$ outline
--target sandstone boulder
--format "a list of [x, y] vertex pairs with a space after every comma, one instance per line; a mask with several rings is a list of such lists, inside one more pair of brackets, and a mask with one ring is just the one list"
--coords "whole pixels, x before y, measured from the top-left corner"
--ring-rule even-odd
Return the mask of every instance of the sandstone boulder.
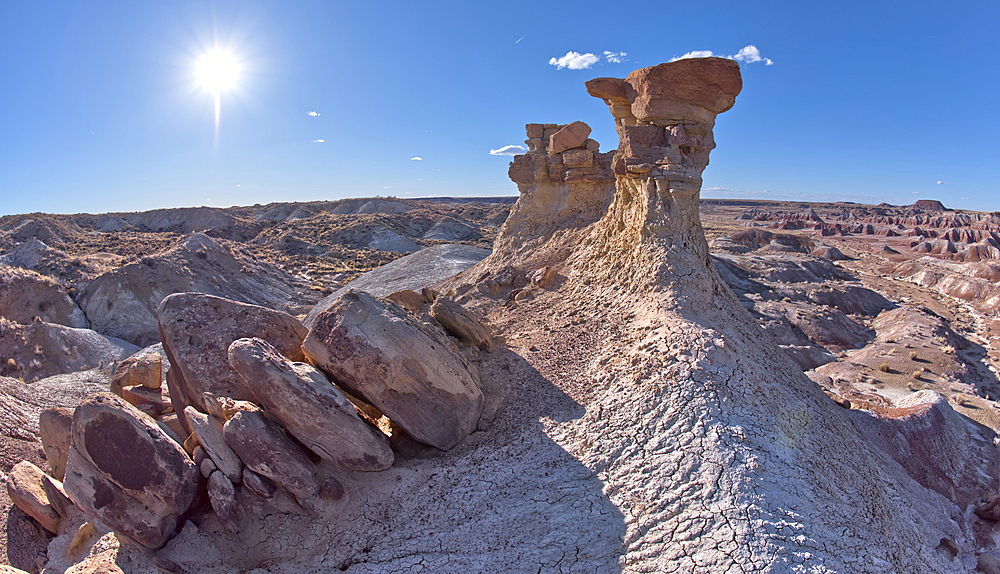
[[551, 154], [561, 153], [567, 150], [583, 146], [591, 133], [591, 128], [585, 123], [581, 121], [576, 121], [562, 128], [550, 136], [548, 150]]
[[479, 319], [474, 316], [461, 305], [448, 297], [437, 297], [429, 312], [450, 334], [467, 343], [485, 349], [492, 348], [492, 340], [489, 330]]
[[350, 290], [318, 317], [303, 345], [303, 349], [311, 361], [349, 391], [377, 408], [417, 440], [444, 450], [452, 448], [476, 428], [482, 410], [483, 398], [478, 378], [443, 333], [410, 318], [394, 304], [386, 305], [365, 292]]
[[185, 410], [185, 415], [193, 433], [197, 436], [199, 443], [218, 469], [232, 482], [239, 483], [242, 477], [243, 465], [239, 456], [230, 448], [224, 436], [222, 423], [214, 417], [201, 413], [189, 405]]
[[299, 366], [300, 374], [291, 361], [282, 356], [266, 341], [256, 338], [236, 340], [229, 348], [229, 362], [247, 383], [261, 405], [282, 423], [287, 430], [307, 447], [324, 459], [344, 469], [363, 471], [383, 470], [391, 466], [393, 459], [387, 439], [360, 419], [351, 403], [322, 374], [306, 365]]
[[[72, 431], [73, 448], [108, 481], [114, 484], [126, 495], [135, 499], [158, 517], [177, 516], [187, 510], [198, 488], [198, 470], [183, 449], [152, 420], [118, 397], [109, 393], [96, 393], [83, 401], [74, 412]], [[82, 491], [67, 471], [66, 490], [70, 493], [72, 484], [78, 493]], [[70, 494], [76, 504], [80, 502]], [[99, 508], [101, 501], [94, 501]]]
[[715, 115], [728, 110], [734, 105], [736, 96], [743, 90], [739, 63], [733, 60], [721, 58], [689, 58], [636, 70], [629, 74], [625, 80], [627, 84], [626, 90], [634, 116], [639, 122], [700, 123], [714, 124]]
[[53, 534], [57, 533], [62, 517], [50, 503], [43, 486], [44, 472], [29, 461], [23, 461], [12, 468], [6, 479], [7, 494], [15, 505], [26, 513], [34, 518], [47, 530]]
[[[206, 413], [203, 394], [207, 392], [240, 400], [252, 399], [254, 395], [240, 376], [230, 366], [228, 360], [228, 348], [233, 341], [246, 337], [261, 337], [286, 358], [296, 361], [304, 360], [301, 345], [307, 331], [298, 320], [285, 313], [209, 295], [194, 293], [173, 294], [164, 299], [158, 311], [161, 338], [171, 366], [168, 372], [168, 384], [171, 390], [171, 401], [179, 415], [188, 404]], [[187, 423], [181, 416], [182, 425]]]
[[129, 357], [119, 363], [114, 372], [110, 391], [121, 396], [121, 388], [140, 385], [150, 389], [160, 389], [162, 381], [162, 358], [157, 352], [147, 352]]
[[67, 408], [57, 407], [44, 409], [39, 417], [39, 433], [45, 456], [54, 477], [60, 480], [64, 479], [67, 458], [71, 442], [71, 431], [73, 411]]
[[[310, 497], [318, 491], [318, 484], [313, 470], [314, 466], [308, 457], [295, 442], [288, 438], [283, 429], [257, 412], [239, 412], [225, 424], [225, 440], [252, 473], [266, 478], [281, 486], [300, 499]], [[270, 493], [263, 498], [269, 498], [273, 493], [264, 481], [250, 487], [256, 492]]]
[[47, 323], [52, 323], [74, 328], [89, 328], [89, 324], [81, 309], [70, 298], [63, 286], [53, 279], [28, 270], [0, 265], [0, 315], [17, 323], [28, 324], [37, 319]]

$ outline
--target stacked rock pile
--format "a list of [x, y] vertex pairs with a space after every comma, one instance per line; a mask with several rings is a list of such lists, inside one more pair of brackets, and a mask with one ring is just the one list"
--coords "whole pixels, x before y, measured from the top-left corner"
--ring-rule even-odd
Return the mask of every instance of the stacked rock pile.
[[112, 529], [119, 537], [151, 550], [164, 546], [187, 516], [208, 503], [226, 528], [237, 530], [244, 512], [266, 500], [282, 500], [312, 511], [347, 494], [336, 476], [337, 472], [386, 470], [394, 463], [394, 445], [419, 443], [427, 450], [451, 450], [478, 426], [484, 399], [478, 374], [458, 348], [462, 343], [489, 349], [492, 343], [488, 329], [459, 304], [426, 288], [422, 294], [407, 292], [392, 294], [415, 312], [357, 290], [349, 290], [319, 316], [310, 330], [286, 313], [199, 293], [180, 293], [165, 298], [158, 309], [159, 330], [168, 369], [159, 353], [147, 350], [120, 363], [108, 392], [92, 394], [74, 409], [47, 409], [40, 416], [41, 436], [51, 476], [27, 461], [17, 464], [8, 476], [7, 489], [15, 504], [55, 534], [72, 506]]

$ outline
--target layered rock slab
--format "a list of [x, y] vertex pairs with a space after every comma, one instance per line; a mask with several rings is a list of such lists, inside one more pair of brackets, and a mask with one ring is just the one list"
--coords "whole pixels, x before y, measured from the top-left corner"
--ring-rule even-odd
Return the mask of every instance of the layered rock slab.
[[[391, 466], [393, 459], [386, 437], [362, 421], [349, 401], [324, 375], [308, 365], [294, 365], [264, 340], [253, 338], [236, 340], [229, 348], [229, 362], [251, 388], [257, 401], [286, 427], [291, 434], [322, 458], [344, 469], [360, 471], [372, 471], [383, 470]], [[266, 473], [259, 473], [273, 478]]]
[[[260, 412], [242, 411], [234, 415], [225, 425], [225, 440], [252, 472], [264, 477], [283, 487], [296, 497], [302, 499], [308, 498], [315, 494], [319, 488], [311, 461], [293, 441], [286, 436], [284, 430], [279, 425], [268, 421]], [[267, 493], [266, 483], [256, 484], [250, 488]]]
[[331, 376], [335, 382], [378, 409], [419, 441], [443, 450], [451, 449], [475, 429], [482, 411], [483, 397], [478, 379], [454, 346], [441, 332], [417, 322], [396, 305], [383, 303], [365, 292], [350, 290], [318, 316], [302, 347], [312, 363]]
[[[255, 396], [245, 381], [229, 364], [229, 347], [235, 340], [247, 337], [259, 337], [271, 345], [283, 356], [294, 361], [304, 361], [301, 346], [307, 332], [300, 322], [286, 313], [205, 294], [182, 293], [172, 295], [164, 299], [157, 312], [161, 339], [172, 368], [167, 373], [172, 405], [180, 415], [188, 404], [203, 412], [208, 412], [202, 395], [206, 392], [239, 400], [252, 400]], [[182, 417], [181, 422], [187, 428], [187, 421]]]

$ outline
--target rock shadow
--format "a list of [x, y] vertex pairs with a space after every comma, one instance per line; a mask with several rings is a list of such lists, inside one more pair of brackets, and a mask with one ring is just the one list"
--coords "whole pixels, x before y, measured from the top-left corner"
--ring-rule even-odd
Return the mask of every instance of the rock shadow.
[[[524, 359], [509, 349], [502, 348], [472, 357], [482, 375], [484, 391], [503, 398], [490, 427], [473, 433], [455, 448], [432, 459], [400, 459], [391, 469], [376, 473], [334, 473], [348, 491], [346, 497], [318, 509], [318, 516], [266, 513], [248, 516], [237, 534], [226, 534], [212, 514], [204, 515], [196, 529], [186, 529], [159, 554], [187, 569], [211, 569], [200, 556], [217, 555], [215, 564], [245, 570], [263, 566], [273, 572], [312, 571], [380, 572], [399, 571], [419, 565], [426, 571], [525, 572], [618, 572], [626, 528], [624, 516], [605, 494], [603, 481], [571, 453], [576, 447], [573, 428], [586, 409], [542, 375]], [[204, 548], [209, 541], [219, 552], [190, 552], [191, 548]]]

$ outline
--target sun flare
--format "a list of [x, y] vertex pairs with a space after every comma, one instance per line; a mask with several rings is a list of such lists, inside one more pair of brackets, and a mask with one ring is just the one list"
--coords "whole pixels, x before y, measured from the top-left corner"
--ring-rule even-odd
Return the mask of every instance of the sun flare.
[[235, 57], [230, 53], [216, 49], [205, 54], [197, 60], [195, 67], [195, 74], [199, 86], [208, 91], [217, 94], [234, 88], [237, 83], [241, 66]]

